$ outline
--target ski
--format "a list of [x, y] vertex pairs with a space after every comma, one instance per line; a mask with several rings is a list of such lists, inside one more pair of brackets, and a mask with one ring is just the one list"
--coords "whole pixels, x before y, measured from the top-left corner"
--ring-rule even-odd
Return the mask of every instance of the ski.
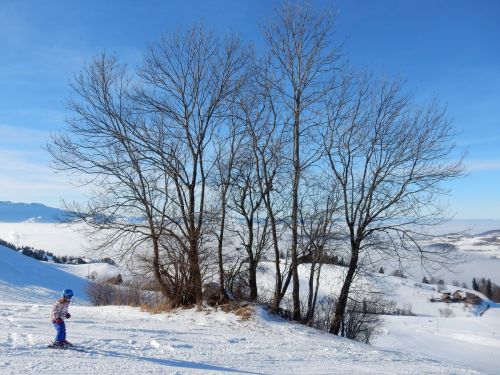
[[52, 349], [67, 350], [71, 350], [83, 352], [87, 352], [87, 349], [73, 345], [74, 344], [70, 345], [58, 346], [51, 344], [50, 343], [47, 347]]

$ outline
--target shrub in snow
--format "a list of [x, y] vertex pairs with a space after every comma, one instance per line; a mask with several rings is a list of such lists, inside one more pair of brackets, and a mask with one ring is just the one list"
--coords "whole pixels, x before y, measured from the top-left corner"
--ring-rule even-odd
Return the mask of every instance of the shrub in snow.
[[405, 276], [402, 270], [401, 269], [398, 269], [394, 270], [391, 274], [391, 276], [399, 277], [401, 278], [405, 278]]

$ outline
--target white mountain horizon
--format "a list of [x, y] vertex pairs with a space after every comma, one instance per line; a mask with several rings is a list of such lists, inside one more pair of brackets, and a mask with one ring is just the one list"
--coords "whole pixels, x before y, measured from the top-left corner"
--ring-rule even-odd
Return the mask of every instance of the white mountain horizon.
[[0, 222], [9, 223], [31, 222], [42, 223], [56, 223], [63, 222], [68, 216], [68, 212], [62, 209], [48, 206], [41, 203], [26, 203], [6, 201], [0, 201]]

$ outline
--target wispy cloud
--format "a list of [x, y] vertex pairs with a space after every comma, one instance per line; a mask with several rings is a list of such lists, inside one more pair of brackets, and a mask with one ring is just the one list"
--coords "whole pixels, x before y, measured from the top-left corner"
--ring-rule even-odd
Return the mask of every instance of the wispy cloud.
[[0, 159], [3, 163], [0, 163], [0, 171], [11, 173], [16, 172], [21, 173], [44, 174], [51, 171], [48, 166], [49, 157], [45, 152], [13, 150], [0, 149]]
[[466, 162], [466, 169], [468, 172], [487, 171], [491, 171], [500, 170], [500, 160], [470, 160]]
[[0, 152], [6, 152], [5, 149], [12, 153], [19, 152], [23, 152], [27, 155], [32, 154], [44, 153], [43, 148], [50, 140], [50, 130], [46, 128], [39, 128], [39, 129], [27, 127], [0, 124]]
[[14, 145], [18, 145], [22, 144], [27, 145], [39, 144], [42, 145], [46, 143], [50, 138], [50, 131], [47, 129], [40, 129], [9, 125], [5, 124], [0, 124], [0, 141], [4, 144], [9, 143]]

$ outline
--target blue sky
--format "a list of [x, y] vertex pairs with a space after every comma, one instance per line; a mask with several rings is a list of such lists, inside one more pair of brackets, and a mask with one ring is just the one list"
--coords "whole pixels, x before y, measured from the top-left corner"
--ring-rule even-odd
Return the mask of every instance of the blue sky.
[[[61, 198], [77, 200], [81, 193], [69, 185], [67, 176], [57, 175], [48, 167], [49, 157], [42, 147], [49, 139], [50, 132], [64, 127], [64, 119], [67, 114], [63, 103], [70, 93], [68, 83], [74, 73], [94, 56], [104, 50], [115, 53], [132, 67], [139, 61], [146, 46], [162, 34], [201, 21], [221, 32], [237, 31], [244, 40], [255, 42], [258, 49], [263, 44], [258, 24], [266, 23], [278, 1], [260, 0], [190, 0], [136, 1], [1, 0], [0, 5], [0, 199], [18, 202], [39, 202], [58, 207]], [[469, 173], [465, 178], [450, 184], [449, 206], [458, 218], [500, 218], [500, 1], [420, 0], [340, 0], [336, 1], [316, 0], [318, 6], [335, 8], [337, 13], [336, 35], [344, 44], [344, 53], [355, 67], [372, 70], [386, 77], [404, 77], [407, 81], [407, 88], [415, 92], [416, 102], [423, 102], [436, 98], [447, 107], [458, 133], [456, 139], [460, 150], [468, 149], [467, 165]]]

